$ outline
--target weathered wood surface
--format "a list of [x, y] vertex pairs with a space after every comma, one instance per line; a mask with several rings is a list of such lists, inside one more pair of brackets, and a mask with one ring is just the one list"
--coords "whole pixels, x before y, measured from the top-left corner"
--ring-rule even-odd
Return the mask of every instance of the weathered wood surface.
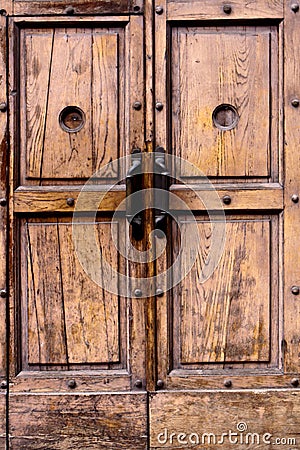
[[5, 392], [1, 392], [0, 395], [0, 448], [4, 450], [5, 449], [6, 449], [5, 445], [6, 439], [6, 396]]
[[[118, 297], [103, 290], [87, 276], [78, 259], [72, 239], [72, 224], [60, 221], [54, 222], [31, 222], [25, 225], [23, 244], [22, 267], [26, 267], [25, 261], [27, 260], [27, 271], [23, 270], [22, 276], [23, 320], [23, 353], [28, 349], [28, 364], [59, 364], [119, 363], [120, 351], [119, 321], [127, 323], [124, 303], [121, 314]], [[117, 223], [101, 222], [94, 225], [79, 224], [83, 239], [87, 239], [91, 232], [95, 232], [98, 246], [91, 258], [90, 264], [98, 265], [105, 261], [117, 270], [119, 265], [117, 251], [110, 237], [110, 227], [117, 227]], [[124, 335], [121, 342], [126, 343]], [[25, 323], [29, 323], [26, 331]]]
[[[189, 448], [209, 448], [220, 449], [224, 448], [228, 449], [245, 446], [247, 433], [251, 433], [248, 443], [249, 447], [257, 449], [265, 449], [273, 446], [282, 450], [289, 448], [299, 448], [300, 434], [300, 391], [270, 390], [269, 391], [227, 392], [185, 392], [184, 397], [182, 392], [174, 393], [160, 393], [151, 395], [150, 406], [150, 419], [151, 427], [150, 431], [151, 449], [169, 448], [181, 450]], [[247, 429], [240, 433], [237, 428], [238, 424], [245, 424]], [[279, 441], [275, 444], [276, 438], [281, 439], [295, 439], [296, 442]], [[199, 434], [200, 443], [195, 447], [197, 437], [191, 433]], [[212, 435], [208, 446], [208, 432], [216, 436], [216, 441]], [[168, 438], [166, 444], [164, 434], [167, 429]], [[230, 430], [238, 435], [231, 435], [231, 443], [229, 437]], [[189, 436], [178, 436], [181, 432]], [[164, 433], [160, 437], [160, 443], [158, 437], [159, 433]], [[227, 433], [224, 437], [222, 443], [222, 433]], [[183, 440], [187, 441], [185, 445], [181, 445]], [[170, 439], [170, 433], [175, 433]], [[265, 442], [262, 440], [265, 434]]]
[[[74, 0], [70, 5], [70, 2], [66, 0], [56, 1], [43, 0], [39, 1], [17, 0], [13, 4], [13, 10], [14, 14], [23, 16], [36, 15], [45, 15], [58, 14], [69, 15], [88, 14], [110, 14], [112, 13], [117, 14], [137, 12], [138, 13], [143, 9], [143, 0], [121, 0], [117, 1], [105, 0]], [[73, 10], [66, 9], [71, 6]], [[136, 10], [138, 6], [140, 9]]]
[[[7, 196], [7, 177], [8, 155], [7, 113], [5, 111], [0, 113], [0, 198], [8, 201]], [[0, 289], [7, 289], [6, 281], [7, 267], [6, 268], [7, 261], [7, 206], [0, 206]], [[0, 17], [0, 103], [7, 103], [6, 92], [6, 83], [7, 79], [6, 74], [6, 20], [4, 17]], [[1, 297], [0, 302], [0, 377], [5, 377], [6, 365], [6, 299]]]
[[300, 307], [299, 296], [293, 295], [291, 291], [292, 286], [300, 286], [300, 267], [298, 237], [300, 232], [299, 209], [299, 203], [295, 203], [291, 201], [292, 195], [299, 195], [300, 191], [299, 169], [300, 167], [300, 155], [297, 149], [299, 148], [299, 129], [298, 125], [300, 110], [291, 105], [291, 101], [295, 98], [300, 99], [300, 86], [299, 82], [300, 72], [300, 62], [298, 56], [300, 49], [300, 14], [290, 10], [290, 1], [285, 1], [285, 59], [286, 63], [285, 68], [285, 81], [284, 88], [285, 96], [284, 100], [285, 108], [285, 138], [284, 142], [285, 158], [285, 206], [284, 239], [285, 248], [284, 255], [284, 289], [285, 303], [284, 326], [284, 349], [285, 371], [298, 373], [300, 369]]
[[[279, 19], [283, 17], [283, 0], [231, 0], [227, 2], [220, 0], [201, 0], [187, 1], [177, 0], [168, 2], [167, 9], [167, 18], [170, 20], [212, 20], [239, 19], [275, 19], [275, 18]], [[224, 4], [230, 5], [232, 9], [231, 14], [226, 14], [223, 9]]]
[[91, 394], [87, 395], [80, 393], [76, 395], [70, 394], [55, 395], [31, 394], [12, 394], [10, 398], [11, 409], [10, 418], [10, 449], [15, 450], [53, 450], [74, 450], [74, 448], [87, 449], [127, 449], [145, 450], [147, 447], [146, 394]]
[[[201, 283], [211, 246], [211, 226], [209, 222], [197, 222], [200, 241], [200, 251], [193, 268], [181, 284], [181, 295], [174, 298], [174, 328], [179, 335], [180, 349], [180, 357], [179, 364], [229, 362], [263, 361], [268, 362], [270, 357], [270, 321], [273, 317], [270, 312], [271, 301], [268, 287], [272, 284], [270, 264], [270, 222], [266, 220], [235, 220], [227, 219], [226, 226], [226, 242], [224, 252], [215, 271], [207, 281]], [[182, 232], [188, 240], [190, 223], [183, 220]], [[185, 249], [187, 245], [181, 236], [181, 244]], [[173, 337], [178, 340], [178, 335]]]
[[[214, 177], [274, 177], [274, 170], [276, 166], [278, 142], [276, 137], [277, 131], [277, 111], [270, 109], [271, 99], [276, 105], [277, 89], [277, 39], [275, 27], [232, 27], [175, 28], [173, 32], [172, 70], [173, 90], [172, 125], [175, 154], [199, 168], [204, 175]], [[216, 107], [223, 104], [233, 106], [236, 110], [239, 122], [233, 129], [225, 131], [218, 128], [213, 121], [213, 113]], [[270, 167], [271, 151], [276, 164]], [[183, 167], [180, 176], [188, 176], [187, 172]]]
[[[107, 28], [92, 29], [87, 28], [26, 29], [21, 32], [21, 72], [25, 80], [21, 97], [21, 133], [23, 157], [26, 161], [26, 168], [21, 169], [26, 179], [38, 179], [40, 183], [45, 179], [89, 178], [93, 173], [120, 156], [119, 144], [124, 124], [123, 81], [124, 69], [124, 30]], [[65, 107], [79, 107], [83, 112], [84, 126], [77, 132], [68, 132], [63, 129], [59, 119]], [[113, 178], [118, 175], [118, 167], [111, 163], [108, 170], [101, 175]], [[76, 117], [71, 114], [71, 119]]]

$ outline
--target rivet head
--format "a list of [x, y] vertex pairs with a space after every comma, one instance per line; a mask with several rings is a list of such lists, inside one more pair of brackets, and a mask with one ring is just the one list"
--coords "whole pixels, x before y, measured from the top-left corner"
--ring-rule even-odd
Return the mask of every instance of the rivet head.
[[133, 7], [133, 11], [135, 12], [139, 12], [141, 8], [139, 7], [141, 6], [136, 5]]
[[70, 6], [69, 6], [65, 9], [65, 13], [68, 15], [72, 15], [76, 12], [75, 11], [74, 7]]
[[140, 289], [135, 289], [134, 293], [135, 297], [142, 297], [143, 293], [142, 295], [142, 290]]
[[0, 105], [0, 111], [2, 112], [6, 112], [7, 110], [7, 103], [3, 102], [1, 102]]
[[3, 380], [0, 385], [1, 389], [6, 389], [7, 387], [7, 381], [5, 380]]
[[162, 6], [157, 6], [155, 9], [156, 14], [161, 15], [164, 11], [164, 10]]
[[76, 384], [77, 385], [75, 380], [71, 379], [73, 380], [69, 380], [68, 382], [68, 386], [71, 390], [72, 389], [76, 388]]
[[293, 286], [291, 289], [292, 294], [295, 295], [299, 295], [300, 291], [300, 290], [299, 286]]
[[70, 206], [74, 206], [75, 201], [74, 198], [68, 198], [66, 201], [67, 205]]
[[156, 105], [155, 106], [157, 111], [162, 111], [164, 106], [162, 102], [156, 102]]
[[293, 194], [291, 197], [292, 202], [297, 203], [299, 202], [299, 196], [297, 194]]
[[142, 105], [140, 101], [135, 101], [133, 104], [133, 109], [137, 110], [141, 110]]
[[139, 379], [135, 381], [135, 387], [140, 388], [142, 388], [143, 382], [142, 384], [142, 380]]
[[224, 201], [222, 202], [226, 205], [230, 205], [232, 200], [230, 196], [229, 195], [225, 195], [222, 200]]
[[299, 385], [299, 378], [293, 378], [291, 381], [291, 385], [295, 387], [298, 387]]
[[224, 386], [228, 388], [232, 386], [232, 381], [228, 379], [224, 381]]
[[156, 292], [156, 296], [161, 297], [164, 295], [164, 291], [160, 288], [157, 288]]
[[163, 380], [159, 379], [156, 384], [157, 388], [161, 388], [160, 389], [164, 387], [164, 383]]
[[0, 201], [0, 205], [2, 206], [6, 206], [7, 204], [7, 200], [5, 198], [1, 198]]
[[223, 7], [223, 9], [224, 13], [229, 14], [231, 14], [232, 10], [232, 8], [229, 4], [225, 4]]
[[7, 15], [7, 11], [4, 9], [0, 9], [0, 15], [2, 16], [6, 16]]
[[1, 289], [3, 290], [0, 290], [0, 297], [2, 298], [6, 298], [7, 296], [7, 291], [5, 289]]
[[297, 98], [296, 98], [292, 100], [291, 103], [293, 107], [298, 108], [300, 103], [299, 99]]
[[299, 11], [299, 4], [295, 3], [294, 2], [291, 6], [291, 10], [296, 13], [297, 12]]

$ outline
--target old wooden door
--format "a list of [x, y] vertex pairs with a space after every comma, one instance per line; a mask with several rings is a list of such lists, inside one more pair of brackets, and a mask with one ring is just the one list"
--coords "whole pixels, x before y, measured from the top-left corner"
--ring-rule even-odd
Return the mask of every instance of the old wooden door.
[[[299, 396], [300, 308], [299, 304], [300, 274], [297, 238], [300, 233], [299, 208], [299, 99], [299, 3], [288, 0], [233, 0], [228, 3], [218, 0], [120, 2], [4, 1], [1, 10], [0, 109], [1, 143], [1, 232], [0, 315], [1, 347], [0, 444], [3, 449], [58, 449], [235, 448], [300, 448]], [[151, 241], [161, 251], [156, 262], [130, 258], [130, 239], [124, 239], [127, 224], [123, 209], [114, 214], [126, 196], [124, 178], [132, 163], [130, 153], [149, 153], [158, 146], [166, 152], [163, 164], [172, 176], [172, 184], [168, 183], [170, 209], [164, 230], [168, 238]], [[129, 283], [125, 290], [116, 291], [95, 278], [104, 259]], [[83, 249], [92, 235], [98, 251], [91, 248], [83, 265], [74, 240], [74, 215], [84, 233], [79, 240]], [[148, 235], [155, 221], [153, 208], [144, 214], [144, 239], [130, 238], [137, 250], [149, 250]], [[143, 297], [143, 290], [132, 279], [157, 275], [157, 297]], [[184, 250], [188, 261], [195, 259], [190, 272], [183, 258], [175, 276], [174, 262]], [[159, 177], [143, 176], [144, 188], [155, 188]], [[200, 246], [195, 253], [190, 242], [195, 233]], [[205, 271], [214, 254], [216, 265], [211, 273]], [[220, 223], [220, 234], [214, 235], [214, 222]], [[153, 159], [144, 159], [144, 169], [153, 163]], [[169, 277], [158, 277], [170, 267]], [[90, 217], [96, 202], [98, 213]], [[123, 242], [122, 252], [115, 243]]]
[[[180, 283], [157, 301], [157, 361], [158, 385], [164, 391], [151, 394], [150, 407], [151, 448], [274, 448], [300, 448], [299, 399], [299, 342], [300, 332], [298, 243], [299, 225], [299, 128], [297, 124], [299, 116], [299, 41], [300, 19], [298, 2], [277, 0], [191, 1], [172, 0], [156, 2], [155, 27], [155, 43], [156, 101], [164, 104], [167, 108], [156, 112], [156, 145], [166, 148], [169, 153], [195, 166], [193, 170], [186, 170], [188, 164], [178, 165], [175, 180], [169, 189], [194, 212], [201, 246], [192, 269]], [[203, 277], [216, 238], [212, 234], [214, 217], [207, 214], [207, 207], [201, 199], [212, 182], [224, 206], [226, 238], [223, 253], [211, 277]], [[172, 265], [179, 252], [188, 242], [179, 235], [182, 230], [188, 235], [193, 225], [191, 217], [179, 212], [170, 222], [168, 235], [173, 235], [164, 257], [158, 260], [158, 271]], [[203, 185], [203, 175], [209, 179]]]

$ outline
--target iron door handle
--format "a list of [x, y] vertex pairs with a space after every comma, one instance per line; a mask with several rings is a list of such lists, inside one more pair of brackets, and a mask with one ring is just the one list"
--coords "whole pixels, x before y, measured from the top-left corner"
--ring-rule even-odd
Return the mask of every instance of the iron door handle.
[[158, 147], [155, 149], [154, 162], [154, 183], [155, 189], [159, 189], [159, 191], [156, 191], [156, 195], [159, 195], [160, 199], [158, 204], [160, 208], [155, 210], [155, 229], [160, 230], [166, 234], [167, 219], [169, 206], [169, 195], [170, 173], [167, 168], [166, 165], [165, 151], [162, 147]]
[[141, 240], [143, 237], [143, 220], [142, 213], [143, 207], [142, 184], [142, 154], [140, 149], [134, 149], [131, 155], [131, 165], [128, 171], [126, 178], [126, 217], [129, 223], [132, 228], [132, 235], [135, 240]]

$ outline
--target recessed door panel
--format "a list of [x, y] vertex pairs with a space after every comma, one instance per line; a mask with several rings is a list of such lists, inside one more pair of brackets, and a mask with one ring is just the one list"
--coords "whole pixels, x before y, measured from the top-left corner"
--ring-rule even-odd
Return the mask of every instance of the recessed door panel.
[[[278, 89], [277, 32], [275, 27], [229, 27], [185, 27], [174, 28], [172, 34], [172, 115], [173, 145], [175, 154], [198, 167], [207, 177], [257, 177], [265, 178], [277, 175], [276, 165], [278, 149], [277, 101]], [[181, 176], [189, 176], [183, 169]], [[271, 168], [271, 151], [273, 165]]]

